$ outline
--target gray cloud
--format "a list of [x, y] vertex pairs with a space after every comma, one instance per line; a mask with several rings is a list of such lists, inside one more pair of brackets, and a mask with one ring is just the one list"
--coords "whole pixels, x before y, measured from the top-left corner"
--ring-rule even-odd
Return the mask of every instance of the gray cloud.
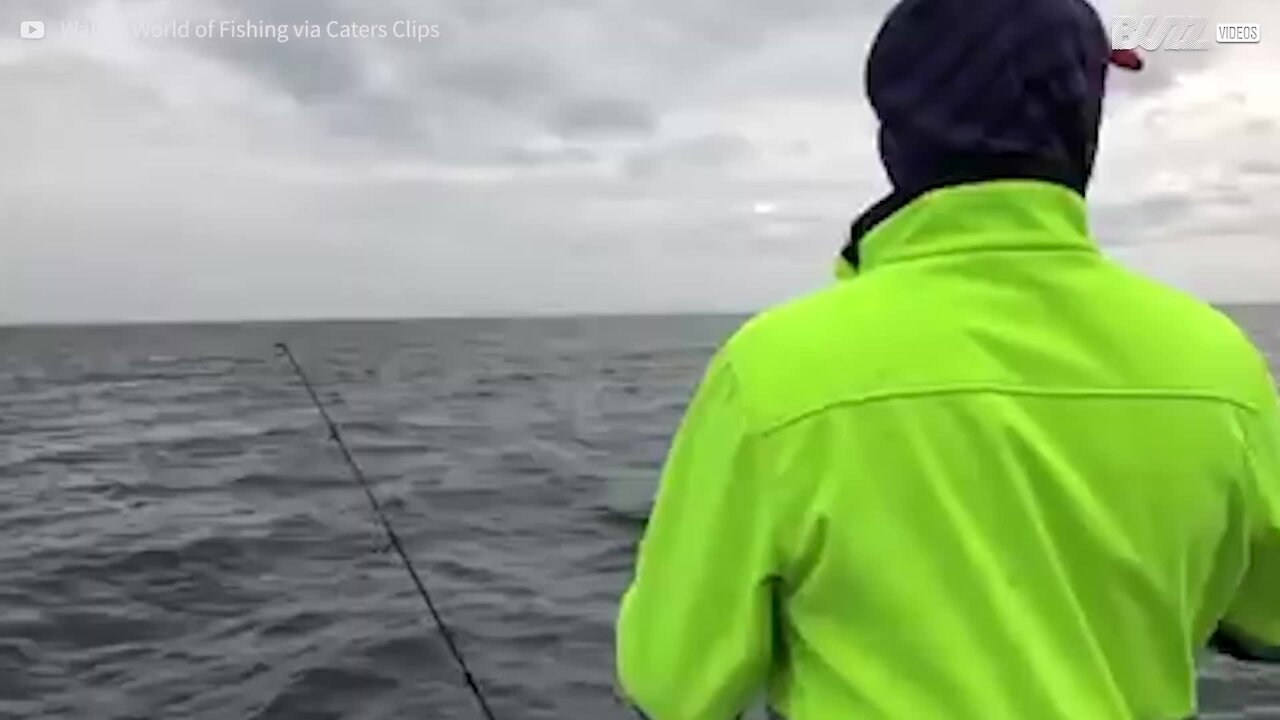
[[509, 148], [500, 152], [497, 158], [503, 162], [524, 166], [542, 166], [564, 164], [575, 164], [592, 163], [599, 159], [597, 155], [583, 147], [570, 146], [562, 148], [546, 149], [519, 147]]
[[1194, 199], [1186, 194], [1166, 192], [1149, 196], [1137, 201], [1121, 205], [1099, 204], [1095, 207], [1091, 221], [1093, 230], [1103, 244], [1111, 247], [1164, 241], [1168, 239], [1163, 230], [1171, 224], [1176, 224], [1189, 217], [1194, 207]]
[[[0, 6], [0, 29], [31, 16], [57, 19], [146, 12], [189, 18], [236, 18], [268, 23], [389, 23], [404, 19], [439, 24], [440, 37], [421, 43], [387, 40], [47, 40], [37, 44], [0, 36], [0, 91], [9, 101], [0, 124], [0, 216], [9, 220], [0, 243], [0, 320], [100, 317], [210, 317], [753, 308], [822, 283], [848, 220], [885, 190], [860, 81], [864, 52], [891, 0], [855, 4], [842, 0], [647, 0], [515, 2], [511, 0], [121, 0], [12, 0]], [[1271, 44], [1149, 55], [1147, 72], [1114, 77], [1093, 226], [1134, 263], [1147, 263], [1190, 287], [1267, 294], [1280, 269], [1233, 262], [1233, 252], [1254, 254], [1277, 171], [1267, 158], [1280, 156], [1274, 83], [1258, 68], [1279, 60]], [[1190, 0], [1099, 0], [1102, 15], [1209, 12]], [[1264, 0], [1229, 0], [1211, 13], [1272, 25], [1280, 13]], [[1214, 278], [1198, 275], [1205, 236], [1215, 238]], [[1238, 266], [1240, 283], [1224, 283], [1218, 275]], [[724, 272], [724, 282], [704, 283], [711, 268]]]
[[650, 178], [665, 173], [690, 171], [713, 172], [749, 158], [753, 153], [754, 149], [750, 142], [738, 134], [714, 133], [691, 138], [676, 139], [656, 148], [648, 148], [630, 155], [626, 161], [626, 172], [633, 178]]
[[1243, 163], [1239, 166], [1240, 172], [1251, 175], [1274, 176], [1280, 176], [1280, 161], [1264, 159], [1254, 159]]
[[431, 74], [440, 84], [438, 89], [471, 97], [501, 109], [511, 109], [541, 102], [546, 95], [555, 91], [557, 83], [554, 70], [546, 63], [535, 58], [511, 57], [464, 57], [445, 63]]
[[248, 42], [229, 42], [219, 40], [202, 42], [210, 54], [231, 65], [239, 65], [258, 79], [275, 87], [288, 96], [305, 104], [319, 103], [360, 93], [364, 85], [364, 67], [352, 44], [308, 42], [268, 43], [254, 41]]
[[634, 100], [612, 97], [571, 99], [559, 105], [550, 120], [550, 126], [558, 134], [568, 138], [605, 137], [620, 135], [648, 135], [657, 128], [657, 122], [648, 108]]
[[1280, 130], [1280, 122], [1274, 118], [1267, 117], [1263, 118], [1255, 118], [1246, 122], [1242, 129], [1246, 134], [1257, 136], [1275, 136]]

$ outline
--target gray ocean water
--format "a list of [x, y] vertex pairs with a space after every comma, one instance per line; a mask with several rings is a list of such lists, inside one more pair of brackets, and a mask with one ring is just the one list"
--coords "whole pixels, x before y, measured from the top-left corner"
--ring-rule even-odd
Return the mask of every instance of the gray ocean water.
[[[309, 400], [271, 346], [286, 340], [316, 380], [501, 719], [630, 717], [613, 697], [612, 622], [667, 442], [711, 351], [741, 320], [727, 317], [681, 317], [0, 329], [0, 718], [371, 720], [481, 717], [403, 570], [383, 546], [383, 538]], [[1280, 718], [1280, 674], [1207, 658], [1201, 685], [1206, 718]], [[1280, 367], [1280, 308], [1230, 308]]]

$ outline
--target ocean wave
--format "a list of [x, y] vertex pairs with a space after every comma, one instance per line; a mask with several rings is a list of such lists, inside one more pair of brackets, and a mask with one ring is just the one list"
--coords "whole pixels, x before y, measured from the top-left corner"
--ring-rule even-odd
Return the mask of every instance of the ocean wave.
[[[702, 368], [729, 325], [724, 320], [608, 322], [339, 324], [5, 333], [0, 384], [0, 490], [0, 716], [39, 718], [335, 720], [476, 717], [474, 704], [435, 626], [385, 537], [301, 385], [270, 359], [270, 342], [280, 335], [294, 341], [407, 549], [501, 718], [628, 718], [613, 697], [612, 624], [634, 562], [667, 445]], [[1207, 717], [1267, 717], [1276, 704], [1277, 672], [1213, 663], [1202, 681]]]

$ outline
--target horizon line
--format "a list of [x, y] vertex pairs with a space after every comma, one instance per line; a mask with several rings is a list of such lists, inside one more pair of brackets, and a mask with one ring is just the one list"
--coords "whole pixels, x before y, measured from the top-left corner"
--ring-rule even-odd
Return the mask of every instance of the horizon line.
[[501, 321], [514, 320], [627, 319], [632, 318], [701, 317], [727, 317], [750, 316], [761, 310], [721, 310], [709, 309], [696, 311], [551, 312], [518, 314], [497, 314], [375, 315], [241, 318], [209, 319], [97, 319], [0, 322], [0, 330], [32, 328], [98, 328], [121, 327], [174, 326], [320, 324], [353, 323], [398, 323], [442, 321], [489, 320]]
[[[706, 309], [708, 310], [583, 312], [556, 311], [520, 314], [476, 314], [332, 316], [195, 319], [139, 319], [135, 318], [111, 319], [44, 320], [10, 322], [0, 322], [0, 330], [52, 328], [104, 328], [174, 326], [203, 326], [361, 323], [365, 324], [446, 321], [485, 320], [493, 321], [657, 318], [688, 317], [734, 317], [751, 316], [764, 310], [760, 309], [750, 310]], [[1212, 306], [1224, 308], [1267, 307], [1280, 307], [1280, 300], [1253, 300], [1255, 301], [1207, 302]]]

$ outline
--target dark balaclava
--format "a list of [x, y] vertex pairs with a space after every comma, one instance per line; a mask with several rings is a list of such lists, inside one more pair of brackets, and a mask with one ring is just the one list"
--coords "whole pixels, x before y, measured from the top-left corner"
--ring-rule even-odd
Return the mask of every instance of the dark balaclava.
[[902, 0], [893, 8], [874, 41], [866, 66], [866, 89], [880, 123], [879, 150], [894, 191], [855, 222], [845, 257], [857, 266], [857, 242], [866, 231], [924, 192], [954, 184], [1000, 179], [1036, 179], [1059, 183], [1084, 195], [1094, 166], [1108, 63], [1117, 62], [1101, 19], [1085, 0]]

